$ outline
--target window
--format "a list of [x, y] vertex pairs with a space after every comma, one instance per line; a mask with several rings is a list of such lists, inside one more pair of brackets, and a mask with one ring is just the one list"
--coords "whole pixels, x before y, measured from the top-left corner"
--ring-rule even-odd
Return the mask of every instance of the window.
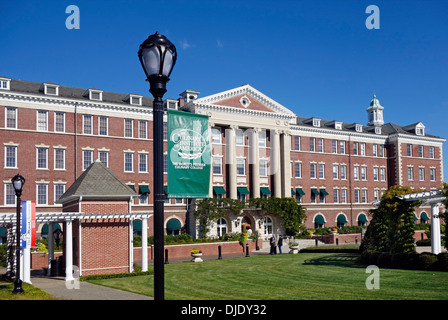
[[[320, 195], [319, 193], [320, 203], [326, 203], [326, 195], [328, 195], [328, 194], [324, 189], [320, 189]], [[324, 190], [324, 192], [321, 191]]]
[[169, 155], [165, 154], [163, 156], [163, 172], [164, 174], [168, 173], [168, 156]]
[[347, 203], [347, 189], [341, 189], [341, 203]]
[[5, 146], [5, 168], [17, 168], [17, 146]]
[[237, 175], [244, 176], [245, 174], [245, 159], [243, 158], [237, 158], [236, 160], [237, 164], [236, 162]]
[[63, 112], [55, 112], [55, 132], [65, 132], [65, 113]]
[[336, 140], [332, 140], [332, 153], [336, 154], [338, 149], [338, 141]]
[[243, 130], [239, 129], [235, 131], [236, 133], [236, 145], [240, 146], [244, 146], [245, 144], [245, 142]]
[[361, 166], [361, 178], [362, 180], [366, 180], [367, 178], [367, 167], [365, 166]]
[[139, 153], [139, 172], [147, 172], [147, 161], [148, 155], [143, 153]]
[[142, 98], [141, 96], [131, 95], [130, 94], [130, 98], [129, 100], [130, 104], [135, 105], [142, 105]]
[[48, 112], [43, 110], [38, 110], [37, 113], [37, 130], [40, 131], [48, 131]]
[[36, 186], [37, 190], [36, 205], [47, 205], [48, 203], [48, 185], [46, 184], [37, 184]]
[[432, 146], [430, 146], [429, 149], [429, 158], [434, 159], [435, 157], [435, 148]]
[[339, 203], [339, 189], [334, 189], [334, 203]]
[[407, 149], [406, 147], [407, 152], [406, 155], [410, 157], [412, 156], [412, 144], [407, 144]]
[[266, 159], [260, 159], [259, 162], [259, 175], [262, 177], [266, 177], [268, 174], [268, 160]]
[[359, 180], [359, 166], [354, 166], [354, 178], [355, 180]]
[[435, 181], [436, 180], [435, 176], [436, 178], [436, 169], [434, 168], [430, 168], [430, 179], [431, 181]]
[[379, 176], [378, 167], [374, 167], [373, 170], [373, 177], [374, 181], [378, 181], [379, 180]]
[[353, 149], [353, 153], [354, 155], [358, 155], [358, 142], [354, 142]]
[[4, 79], [0, 79], [0, 89], [4, 89], [9, 90], [10, 88], [10, 79], [8, 79], [2, 78]]
[[316, 147], [315, 142], [315, 138], [311, 137], [310, 138], [310, 151], [313, 152], [315, 151], [315, 145]]
[[360, 155], [365, 156], [366, 154], [366, 144], [364, 143], [360, 143]]
[[237, 200], [244, 202], [246, 201], [246, 194], [242, 194], [238, 193], [237, 198]]
[[377, 134], [381, 134], [381, 127], [375, 127], [375, 133]]
[[301, 137], [299, 136], [294, 136], [294, 139], [293, 150], [300, 150], [301, 148]]
[[362, 201], [363, 203], [367, 203], [367, 191], [368, 190], [364, 189], [362, 191]]
[[339, 177], [339, 165], [335, 164], [333, 164], [333, 179], [338, 179]]
[[43, 148], [39, 147], [38, 149], [37, 147], [37, 169], [48, 169], [48, 148]]
[[380, 170], [380, 175], [381, 181], [385, 181], [386, 179], [386, 169], [383, 167], [381, 167]]
[[340, 154], [345, 154], [345, 141], [340, 141]]
[[297, 178], [301, 178], [302, 163], [300, 162], [295, 162], [295, 177]]
[[215, 127], [213, 128], [212, 129], [212, 143], [222, 144], [221, 143], [221, 128], [219, 127]]
[[17, 128], [17, 108], [6, 107], [6, 113], [5, 126], [6, 128], [15, 129]]
[[98, 152], [99, 160], [105, 165], [103, 166], [108, 167], [108, 163], [109, 153], [108, 151], [100, 151]]
[[272, 234], [273, 232], [273, 222], [271, 218], [267, 216], [264, 219], [264, 233], [265, 235]]
[[385, 157], [385, 145], [380, 145], [380, 157]]
[[319, 177], [320, 179], [324, 179], [325, 177], [325, 165], [323, 164], [319, 164]]
[[346, 179], [347, 169], [347, 165], [343, 164], [342, 166], [341, 164], [341, 179], [344, 180]]
[[90, 166], [93, 161], [93, 150], [83, 150], [83, 170], [85, 170]]
[[324, 142], [323, 138], [318, 138], [318, 152], [323, 153], [324, 151]]
[[139, 138], [144, 139], [148, 138], [147, 137], [147, 121], [145, 120], [139, 120]]
[[420, 181], [424, 181], [425, 179], [425, 171], [424, 167], [419, 167], [419, 179]]
[[64, 194], [65, 190], [65, 184], [54, 184], [54, 200], [55, 202]]
[[89, 89], [89, 99], [92, 100], [96, 100], [101, 101], [102, 99], [102, 91]]
[[[213, 157], [213, 174], [222, 175], [222, 158], [220, 157]], [[260, 167], [261, 169], [261, 166]]]
[[83, 115], [83, 133], [86, 134], [93, 134], [93, 116], [91, 115]]
[[313, 119], [313, 121], [312, 122], [314, 127], [320, 127], [320, 119]]
[[108, 134], [108, 117], [104, 116], [100, 116], [99, 119], [99, 128], [98, 132], [99, 135], [103, 135], [107, 136]]
[[423, 158], [424, 156], [424, 149], [423, 145], [419, 145], [418, 148], [418, 157]]
[[142, 193], [144, 194], [139, 194], [139, 204], [148, 204], [148, 194], [146, 193]]
[[220, 218], [217, 223], [217, 233], [219, 237], [220, 237], [224, 236], [227, 232], [227, 223], [225, 219], [224, 218]]
[[374, 191], [374, 198], [375, 202], [377, 200], [379, 200], [379, 191], [380, 190], [376, 189]]
[[355, 189], [354, 192], [355, 203], [359, 203], [360, 201], [360, 191], [359, 189]]
[[163, 122], [163, 140], [166, 141], [168, 140], [168, 129], [167, 124], [168, 126], [167, 122]]
[[420, 136], [424, 135], [424, 128], [420, 127], [416, 127], [415, 130], [416, 135], [420, 135]]
[[16, 205], [16, 197], [14, 188], [12, 184], [13, 183], [6, 183], [5, 186], [5, 199], [4, 201], [5, 205]]
[[266, 139], [266, 131], [263, 130], [258, 133], [258, 141], [259, 147], [265, 147], [267, 146]]
[[133, 172], [133, 153], [129, 152], [125, 152], [124, 155], [124, 171], [127, 172]]
[[132, 138], [133, 136], [133, 119], [124, 119], [124, 136]]
[[372, 147], [373, 152], [373, 156], [376, 157], [378, 156], [378, 146], [377, 144], [373, 144], [373, 149]]
[[58, 95], [58, 91], [59, 87], [58, 85], [55, 85], [44, 83], [44, 94], [49, 95]]
[[408, 180], [411, 181], [413, 180], [413, 167], [408, 167], [407, 170], [408, 176]]
[[362, 132], [362, 125], [358, 124], [356, 124], [356, 129], [355, 127], [356, 131], [357, 132]]
[[54, 149], [54, 169], [58, 170], [62, 170], [65, 169], [65, 149]]
[[316, 163], [310, 163], [310, 178], [315, 179], [316, 177], [316, 165], [317, 167]]

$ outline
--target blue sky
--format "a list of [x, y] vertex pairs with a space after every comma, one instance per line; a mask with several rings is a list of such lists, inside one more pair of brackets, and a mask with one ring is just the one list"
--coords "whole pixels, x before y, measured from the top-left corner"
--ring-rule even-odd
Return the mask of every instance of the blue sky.
[[[12, 78], [86, 88], [97, 88], [107, 91], [150, 95], [137, 55], [139, 44], [156, 31], [165, 35], [177, 46], [178, 61], [172, 74], [165, 97], [176, 98], [187, 88], [197, 90], [204, 96], [236, 87], [247, 83], [301, 116], [348, 122], [367, 122], [367, 109], [374, 91], [384, 108], [385, 121], [405, 125], [421, 121], [426, 127], [427, 133], [448, 139], [448, 0], [409, 1], [355, 0], [314, 0], [176, 1], [161, 0], [145, 1], [85, 1], [37, 1], [0, 1], [0, 75]], [[65, 23], [68, 16], [65, 12], [67, 5], [77, 5], [80, 11], [80, 30], [67, 30]], [[368, 30], [364, 23], [369, 15], [365, 12], [368, 5], [377, 5], [380, 11], [380, 30]], [[444, 145], [444, 178], [448, 182], [448, 147]]]

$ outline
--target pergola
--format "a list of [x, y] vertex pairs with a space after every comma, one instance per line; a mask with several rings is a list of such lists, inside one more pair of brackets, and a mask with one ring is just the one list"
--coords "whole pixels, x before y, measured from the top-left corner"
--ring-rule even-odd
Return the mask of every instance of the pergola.
[[439, 209], [442, 203], [446, 198], [446, 193], [448, 189], [441, 190], [434, 190], [408, 194], [397, 197], [405, 201], [424, 201], [425, 204], [429, 204], [431, 207], [431, 247], [432, 253], [437, 254], [441, 253], [441, 243], [440, 220], [440, 216]]
[[[133, 242], [132, 240], [134, 219], [142, 219], [142, 237], [147, 238], [147, 221], [152, 215], [152, 213], [96, 214], [88, 214], [80, 212], [41, 212], [36, 214], [36, 224], [43, 224], [48, 223], [50, 226], [49, 230], [53, 230], [53, 223], [65, 223], [65, 228], [64, 232], [65, 242], [64, 254], [65, 258], [65, 280], [70, 281], [75, 280], [73, 276], [73, 235], [72, 221], [77, 220], [110, 219], [129, 219], [129, 232], [130, 264], [129, 268], [131, 273], [133, 257]], [[22, 250], [23, 266], [21, 275], [22, 281], [30, 283], [30, 249]], [[53, 237], [53, 233], [49, 231], [48, 236], [49, 243], [48, 252], [48, 275], [51, 275], [51, 262], [54, 258]], [[16, 227], [16, 214], [0, 214], [0, 224], [10, 224], [14, 230]], [[147, 241], [142, 241], [142, 270], [147, 271], [148, 252]], [[8, 266], [11, 271], [13, 266]], [[82, 271], [80, 266], [80, 272]]]

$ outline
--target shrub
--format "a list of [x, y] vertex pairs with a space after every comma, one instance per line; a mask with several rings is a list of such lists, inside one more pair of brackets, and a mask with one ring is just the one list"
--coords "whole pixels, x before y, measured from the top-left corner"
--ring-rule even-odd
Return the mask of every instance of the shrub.
[[431, 239], [425, 239], [421, 240], [417, 240], [416, 243], [417, 246], [431, 246]]
[[427, 252], [421, 253], [423, 254], [418, 255], [417, 264], [418, 269], [425, 270], [431, 270], [435, 269], [438, 259], [437, 255]]
[[392, 257], [391, 253], [387, 252], [382, 252], [378, 257], [377, 263], [378, 267], [383, 268], [391, 268], [392, 264]]
[[378, 265], [378, 259], [381, 253], [374, 251], [376, 252], [371, 252], [370, 256], [369, 254], [368, 263], [370, 265]]
[[438, 270], [443, 271], [448, 271], [448, 253], [442, 253], [438, 254], [438, 265], [437, 263]]

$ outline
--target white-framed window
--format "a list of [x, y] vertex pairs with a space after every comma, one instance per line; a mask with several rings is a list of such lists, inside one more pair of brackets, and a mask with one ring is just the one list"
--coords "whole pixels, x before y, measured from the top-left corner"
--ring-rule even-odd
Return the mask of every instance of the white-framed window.
[[57, 170], [64, 170], [65, 168], [65, 149], [59, 148], [55, 148], [54, 151], [54, 169]]
[[432, 146], [430, 146], [429, 149], [429, 158], [434, 159], [435, 157], [435, 148]]
[[365, 156], [366, 154], [366, 144], [364, 143], [360, 143], [360, 155]]
[[148, 204], [148, 194], [146, 193], [142, 193], [144, 194], [139, 194], [139, 204]]
[[386, 179], [386, 168], [382, 167], [380, 169], [380, 177], [381, 181], [385, 181]]
[[127, 137], [132, 138], [133, 136], [133, 119], [124, 119], [124, 136]]
[[359, 166], [355, 165], [354, 168], [354, 175], [353, 175], [355, 180], [359, 180]]
[[5, 168], [17, 168], [17, 146], [5, 146]]
[[44, 147], [37, 147], [36, 152], [36, 158], [37, 166], [36, 164], [37, 169], [48, 169], [48, 148]]
[[293, 136], [294, 138], [293, 150], [295, 150], [300, 151], [301, 149], [301, 137], [299, 136]]
[[408, 180], [411, 181], [413, 180], [413, 167], [407, 167], [407, 170]]
[[10, 79], [3, 78], [1, 79], [0, 80], [0, 89], [10, 90]]
[[242, 176], [246, 175], [245, 174], [245, 159], [243, 158], [237, 158], [236, 161], [236, 165], [237, 175]]
[[320, 119], [313, 119], [313, 121], [312, 122], [314, 127], [320, 127]]
[[363, 180], [367, 180], [367, 167], [365, 166], [361, 166], [361, 179]]
[[434, 168], [430, 168], [430, 181], [435, 181], [436, 179], [436, 169]]
[[36, 205], [47, 205], [48, 203], [48, 184], [45, 184], [39, 183], [37, 184], [36, 185]]
[[340, 141], [339, 148], [340, 146], [340, 154], [345, 154], [345, 146], [346, 142], [344, 141]]
[[107, 136], [108, 134], [108, 120], [109, 120], [107, 116], [99, 116], [98, 121], [98, 126], [99, 126], [98, 130], [98, 134], [100, 135]]
[[324, 151], [324, 139], [322, 138], [318, 138], [318, 152], [323, 153]]
[[4, 202], [5, 206], [17, 205], [16, 204], [16, 197], [14, 188], [12, 183], [5, 183], [4, 186]]
[[359, 189], [355, 189], [354, 192], [354, 197], [355, 203], [359, 203], [360, 201], [360, 191]]
[[264, 219], [264, 233], [265, 235], [272, 234], [273, 232], [273, 220], [268, 216], [267, 215]]
[[375, 202], [377, 200], [379, 200], [379, 191], [380, 190], [376, 189], [374, 191], [374, 198]]
[[239, 146], [244, 146], [245, 144], [245, 140], [244, 133], [242, 129], [238, 129], [235, 131], [236, 137], [236, 145]]
[[49, 83], [44, 83], [44, 94], [49, 95], [58, 95], [58, 91], [59, 87], [58, 85], [48, 84]]
[[300, 162], [295, 162], [295, 177], [297, 178], [301, 178], [302, 176], [302, 163]]
[[268, 160], [266, 159], [260, 159], [259, 162], [259, 175], [262, 177], [267, 177], [268, 175]]
[[333, 164], [333, 179], [339, 179], [339, 165], [337, 164]]
[[419, 167], [419, 181], [424, 181], [425, 179], [425, 171], [424, 167]]
[[65, 184], [61, 184], [55, 183], [54, 186], [54, 201], [56, 202], [65, 192]]
[[339, 203], [339, 189], [333, 189], [334, 197], [334, 203]]
[[379, 169], [378, 167], [374, 167], [373, 170], [373, 177], [374, 181], [378, 181], [379, 179]]
[[54, 127], [54, 131], [57, 132], [65, 132], [65, 112], [55, 112], [54, 114], [55, 118], [54, 120], [55, 122]]
[[424, 156], [424, 147], [423, 145], [419, 145], [418, 148], [418, 157], [423, 158]]
[[[212, 158], [213, 166], [213, 174], [220, 175], [222, 175], [222, 157], [214, 157]], [[261, 166], [260, 167], [261, 169]]]
[[315, 152], [316, 148], [316, 144], [315, 139], [314, 137], [310, 137], [310, 150], [311, 152]]
[[147, 121], [145, 120], [139, 120], [139, 138], [144, 139], [148, 138], [147, 137]]
[[124, 172], [133, 172], [133, 155], [135, 155], [131, 152], [125, 152], [124, 155]]
[[367, 189], [363, 189], [362, 192], [362, 201], [363, 203], [367, 203]]
[[217, 224], [217, 233], [219, 237], [220, 237], [224, 236], [227, 232], [228, 228], [227, 225], [227, 221], [223, 218], [219, 218]]
[[86, 134], [93, 134], [93, 116], [91, 115], [83, 115], [83, 133]]
[[98, 151], [98, 156], [99, 160], [103, 163], [105, 167], [108, 167], [109, 165], [109, 152], [107, 151]]
[[341, 180], [345, 180], [347, 176], [347, 165], [343, 164], [341, 164], [341, 170], [340, 177], [341, 175]]
[[359, 143], [358, 142], [354, 142], [353, 147], [353, 153], [354, 155], [358, 155], [358, 149], [359, 151], [358, 147]]
[[92, 164], [93, 160], [93, 150], [83, 150], [83, 170], [85, 170]]
[[40, 131], [48, 131], [48, 111], [42, 110], [37, 110], [37, 130]]
[[338, 152], [338, 140], [334, 140], [333, 138], [332, 143], [332, 153], [335, 154]]
[[412, 144], [407, 144], [406, 147], [406, 155], [410, 157], [412, 157]]
[[17, 129], [17, 115], [18, 113], [17, 108], [11, 107], [6, 107], [6, 108], [5, 127], [11, 129]]
[[374, 158], [375, 157], [379, 156], [378, 155], [378, 146], [377, 144], [373, 144], [372, 150]]
[[212, 143], [219, 144], [223, 143], [222, 142], [221, 135], [221, 128], [219, 127], [214, 127], [211, 129], [212, 133]]
[[92, 100], [102, 101], [102, 93], [104, 93], [100, 90], [89, 89], [89, 99]]
[[380, 157], [385, 157], [385, 145], [381, 144], [380, 147]]
[[139, 153], [139, 172], [144, 172], [144, 173], [148, 172], [147, 163], [148, 158], [148, 154], [144, 153]]
[[259, 147], [265, 147], [267, 146], [266, 137], [266, 132], [265, 130], [261, 130], [258, 134], [258, 141]]
[[358, 124], [357, 123], [355, 128], [356, 132], [362, 132], [362, 125]]
[[310, 163], [310, 177], [311, 179], [315, 179], [316, 177], [316, 172], [317, 164], [315, 163]]
[[341, 203], [347, 203], [347, 189], [341, 189]]
[[325, 164], [320, 163], [319, 166], [319, 177], [320, 179], [324, 179], [325, 177]]
[[136, 95], [132, 95], [131, 93], [129, 100], [130, 104], [133, 105], [137, 105], [141, 106], [142, 104], [142, 96]]

